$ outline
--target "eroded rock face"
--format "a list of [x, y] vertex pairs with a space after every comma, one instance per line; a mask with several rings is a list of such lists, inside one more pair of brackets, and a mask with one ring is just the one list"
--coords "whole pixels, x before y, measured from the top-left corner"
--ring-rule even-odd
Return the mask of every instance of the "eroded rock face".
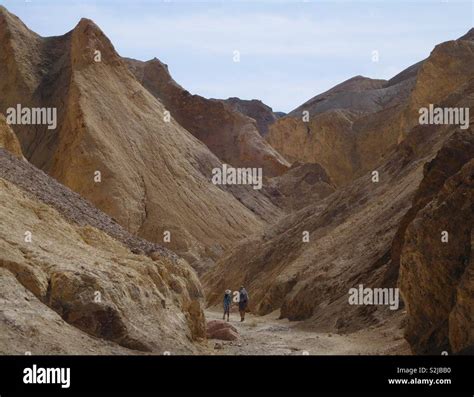
[[[448, 178], [459, 172], [468, 161], [474, 157], [474, 136], [470, 130], [464, 131], [459, 129], [444, 145], [433, 160], [425, 164], [423, 172], [424, 176], [414, 196], [412, 205], [401, 221], [395, 237], [392, 244], [391, 255], [391, 263], [386, 275], [386, 280], [388, 284], [395, 286], [398, 279], [401, 253], [405, 239], [405, 233], [408, 226], [413, 222], [419, 211], [432, 201], [439, 192]], [[409, 143], [412, 137], [409, 137], [405, 143]], [[413, 135], [418, 134], [416, 129]]]
[[446, 42], [440, 44], [435, 47], [428, 58], [422, 63], [417, 74], [416, 82], [408, 102], [400, 124], [401, 127], [399, 141], [403, 139], [413, 126], [415, 126], [418, 122], [420, 108], [429, 106], [429, 104], [439, 104], [447, 100], [449, 96], [470, 82], [474, 76], [474, 69], [470, 66], [474, 61], [474, 37], [472, 30], [459, 39]]
[[290, 162], [318, 163], [327, 171], [332, 181], [338, 186], [345, 184], [352, 178], [355, 173], [358, 160], [355, 152], [356, 138], [352, 131], [352, 126], [355, 116], [352, 112], [344, 110], [331, 110], [312, 117], [309, 122], [305, 122], [298, 118], [288, 116], [280, 119], [270, 126], [270, 131], [267, 137], [269, 143], [283, 153]]
[[0, 114], [0, 148], [4, 148], [17, 157], [23, 159], [23, 156], [20, 144], [15, 134], [7, 123], [3, 115]]
[[[394, 318], [395, 314], [381, 307], [348, 305], [348, 289], [361, 284], [372, 287], [396, 287], [397, 273], [387, 276], [396, 266], [395, 242], [400, 238], [399, 229], [406, 227], [413, 201], [417, 202], [420, 188], [425, 192], [429, 202], [443, 184], [445, 179], [461, 169], [462, 163], [472, 158], [471, 144], [472, 130], [461, 132], [457, 126], [423, 125], [414, 127], [408, 136], [387, 157], [384, 164], [378, 167], [379, 182], [373, 183], [371, 172], [366, 174], [322, 199], [288, 215], [261, 233], [240, 243], [218, 262], [217, 267], [208, 271], [202, 278], [210, 304], [218, 303], [222, 284], [234, 288], [241, 284], [245, 285], [251, 295], [250, 308], [256, 314], [266, 314], [280, 308], [281, 316], [294, 320], [305, 320], [316, 327], [341, 332], [350, 332], [376, 323], [382, 319]], [[474, 84], [469, 83], [454, 92], [440, 105], [451, 107], [473, 107]], [[425, 279], [419, 282], [413, 281], [413, 289], [419, 294], [425, 294], [423, 286], [438, 277], [427, 268], [423, 272]], [[446, 228], [454, 229], [466, 213], [462, 215], [443, 218]], [[463, 323], [459, 330], [467, 324], [465, 312], [469, 305], [464, 304], [455, 317]], [[461, 192], [458, 203], [466, 212], [470, 198]], [[460, 293], [461, 301], [467, 301], [464, 281]], [[445, 143], [441, 158], [434, 159]], [[309, 233], [309, 241], [304, 242], [304, 233]], [[425, 318], [420, 314], [417, 319]]]
[[343, 186], [384, 160], [384, 156], [398, 144], [398, 127], [403, 107], [414, 85], [415, 79], [413, 70], [402, 72], [391, 80], [374, 80], [359, 76], [342, 83], [330, 90], [313, 98], [270, 126], [270, 131], [266, 139], [291, 162], [296, 161], [319, 163], [326, 169], [331, 178], [337, 186]]
[[474, 145], [474, 136], [470, 130], [457, 132], [441, 150], [435, 159], [425, 167], [425, 175], [410, 211], [408, 224], [404, 230], [402, 247], [399, 258], [400, 264], [400, 273], [399, 284], [407, 307], [408, 317], [406, 337], [413, 351], [418, 354], [438, 354], [442, 351], [458, 352], [474, 344], [473, 318], [474, 298], [474, 289], [472, 249], [472, 233], [474, 221]]
[[[27, 162], [0, 148], [0, 267], [2, 271], [4, 307], [0, 350], [8, 353], [30, 351], [40, 354], [67, 353], [100, 354], [128, 353], [128, 349], [151, 352], [171, 351], [192, 353], [198, 351], [199, 345], [192, 344], [205, 337], [205, 318], [201, 307], [202, 293], [197, 276], [187, 263], [168, 250], [131, 234], [85, 200]], [[20, 313], [11, 309], [23, 295], [29, 303], [19, 305]], [[25, 314], [34, 307], [40, 307], [38, 315], [30, 316]], [[28, 331], [38, 338], [27, 342]], [[36, 330], [41, 327], [49, 329], [51, 334]], [[22, 331], [14, 338], [15, 326]], [[64, 330], [64, 334], [56, 335], [59, 329]], [[32, 347], [35, 342], [42, 346]]]
[[0, 354], [5, 355], [10, 354], [23, 355], [28, 352], [34, 355], [68, 354], [72, 355], [81, 354], [90, 354], [97, 355], [101, 354], [122, 355], [140, 353], [137, 351], [128, 349], [113, 342], [94, 337], [78, 329], [64, 321], [57, 313], [37, 299], [36, 295], [20, 284], [12, 272], [4, 268], [0, 267], [0, 318]]
[[371, 113], [381, 108], [380, 99], [390, 97], [383, 90], [386, 84], [386, 80], [378, 80], [360, 76], [356, 76], [339, 84], [327, 91], [312, 98], [288, 114], [296, 118], [301, 118], [304, 111], [308, 111], [310, 115], [319, 114], [329, 110], [342, 109], [352, 110], [358, 112]]
[[[380, 183], [373, 184], [369, 175], [332, 194], [289, 215], [262, 233], [244, 241], [236, 247], [203, 277], [209, 304], [219, 303], [221, 286], [225, 285], [234, 288], [239, 285], [245, 285], [251, 295], [250, 308], [256, 314], [267, 314], [277, 309], [281, 309], [281, 317], [293, 320], [307, 320], [317, 327], [327, 330], [350, 331], [376, 323], [378, 317], [391, 316], [390, 311], [383, 308], [352, 306], [348, 304], [348, 290], [359, 284], [375, 287], [381, 286], [383, 274], [390, 261], [390, 246], [400, 220], [409, 207], [411, 196], [421, 180], [422, 166], [413, 163], [408, 169], [403, 178], [399, 178], [399, 163], [404, 162], [397, 158], [380, 170], [383, 176]], [[340, 326], [345, 318], [352, 319], [344, 328]], [[305, 241], [305, 232], [309, 238]]]
[[262, 101], [254, 99], [252, 100], [243, 100], [238, 98], [233, 97], [221, 101], [231, 106], [231, 108], [255, 120], [258, 131], [263, 136], [267, 135], [269, 126], [277, 120], [279, 116], [273, 112], [272, 108], [264, 104]]
[[474, 319], [474, 299], [473, 295], [474, 283], [474, 263], [473, 259], [474, 237], [471, 229], [471, 241], [470, 262], [461, 278], [456, 290], [456, 303], [449, 316], [449, 339], [452, 350], [460, 353], [470, 351], [472, 355], [472, 349], [474, 342], [474, 333], [473, 329]]
[[[2, 280], [1, 317], [0, 351], [7, 353], [30, 351], [41, 354], [82, 352], [114, 353], [126, 351], [120, 347], [140, 351], [160, 353], [164, 351], [190, 353], [198, 351], [199, 347], [195, 342], [205, 337], [205, 321], [200, 305], [202, 294], [197, 277], [185, 261], [171, 257], [155, 255], [155, 260], [143, 255], [134, 255], [127, 247], [104, 232], [88, 225], [80, 226], [71, 222], [57, 211], [4, 179], [0, 179], [0, 267]], [[48, 329], [48, 336], [42, 331], [30, 337], [32, 341], [26, 342], [26, 332], [40, 328]], [[28, 302], [19, 306], [20, 311], [13, 311], [13, 305], [23, 295]], [[39, 306], [38, 315], [26, 316], [27, 311]], [[47, 338], [47, 346], [32, 347], [33, 342], [39, 343]], [[15, 327], [21, 327], [20, 335], [12, 342]]]
[[323, 167], [318, 164], [304, 163], [295, 162], [289, 170], [280, 176], [272, 178], [265, 187], [265, 191], [274, 203], [279, 207], [283, 208], [288, 212], [297, 210], [323, 199], [333, 193], [336, 189]]
[[[272, 217], [279, 211], [259, 193], [239, 190], [234, 195], [210, 182], [212, 169], [223, 165], [206, 146], [187, 131], [173, 118], [167, 123], [164, 105], [138, 82], [105, 35], [92, 21], [84, 19], [67, 35], [50, 38], [42, 38], [30, 31], [15, 17], [1, 8], [0, 47], [10, 54], [0, 62], [0, 112], [19, 103], [25, 106], [56, 107], [58, 113], [57, 130], [48, 130], [46, 125], [14, 126], [23, 148], [23, 152], [30, 162], [87, 199], [95, 206], [109, 215], [129, 231], [151, 241], [161, 243], [183, 256], [198, 269], [204, 269], [220, 256], [224, 250], [253, 231], [260, 229], [267, 219]], [[241, 123], [251, 132], [239, 134], [239, 140], [250, 142], [254, 139], [268, 149], [259, 152], [262, 161], [273, 163], [275, 158], [271, 149], [260, 137], [249, 118], [229, 112], [227, 120], [239, 132]], [[240, 146], [239, 155], [255, 165], [254, 146]], [[222, 116], [223, 104], [216, 102], [216, 115]], [[101, 61], [95, 62], [95, 51], [100, 51]], [[226, 150], [235, 151], [236, 145], [233, 141]], [[212, 111], [203, 118], [212, 121]], [[196, 111], [204, 111], [198, 106]]]
[[265, 177], [271, 177], [282, 173], [290, 166], [285, 159], [261, 137], [257, 129], [256, 121], [233, 109], [234, 108], [224, 101], [207, 99], [197, 95], [192, 95], [176, 83], [169, 74], [167, 66], [156, 59], [146, 62], [142, 62], [130, 59], [126, 61], [137, 78], [150, 93], [161, 100], [166, 108], [177, 122], [201, 141], [222, 161], [237, 167], [263, 167]]
[[[459, 90], [473, 78], [474, 44], [472, 32], [456, 40], [437, 45], [428, 58], [408, 68], [388, 81], [370, 79], [359, 76], [342, 83], [330, 90], [313, 98], [271, 125], [267, 140], [291, 162], [296, 161], [319, 163], [326, 169], [331, 178], [337, 186], [342, 186], [369, 171], [375, 169], [385, 163], [389, 155], [419, 122], [419, 110], [432, 104], [436, 106], [448, 100], [449, 96]], [[303, 120], [304, 112], [308, 112], [309, 120]]]

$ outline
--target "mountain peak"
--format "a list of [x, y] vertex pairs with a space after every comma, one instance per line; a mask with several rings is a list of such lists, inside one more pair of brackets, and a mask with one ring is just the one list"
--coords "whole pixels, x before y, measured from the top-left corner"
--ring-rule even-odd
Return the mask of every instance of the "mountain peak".
[[168, 65], [159, 60], [157, 57], [155, 57], [145, 62], [145, 64], [157, 65], [162, 68], [163, 68], [168, 72], [169, 72]]
[[3, 16], [8, 16], [12, 15], [10, 13], [4, 6], [0, 5], [0, 17]]
[[15, 15], [9, 12], [4, 6], [0, 5], [0, 31], [5, 29], [13, 31], [17, 34], [23, 35], [30, 35], [39, 36], [32, 31]]
[[89, 36], [93, 35], [97, 36], [101, 36], [105, 37], [105, 35], [96, 23], [90, 19], [86, 18], [81, 18], [79, 22], [77, 24], [72, 31], [73, 33], [81, 35]]
[[100, 32], [100, 28], [95, 24], [95, 22], [90, 19], [86, 18], [81, 18], [74, 29], [75, 30], [83, 30], [90, 29], [99, 30]]
[[96, 55], [96, 51], [99, 51], [101, 55], [101, 62], [107, 64], [113, 64], [117, 65], [121, 63], [113, 45], [111, 42], [97, 24], [90, 19], [86, 18], [82, 18], [70, 33], [72, 33], [72, 50], [74, 63], [78, 66], [82, 63], [89, 66], [92, 54]]
[[474, 28], [471, 28], [467, 33], [459, 38], [459, 40], [467, 40], [474, 41]]

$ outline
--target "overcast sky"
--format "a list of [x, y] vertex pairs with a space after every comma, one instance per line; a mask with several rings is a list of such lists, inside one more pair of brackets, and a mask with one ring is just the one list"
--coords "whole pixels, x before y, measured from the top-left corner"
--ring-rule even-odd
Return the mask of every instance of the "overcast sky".
[[[315, 95], [355, 75], [362, 75], [374, 78], [389, 78], [410, 65], [428, 56], [435, 44], [457, 38], [465, 33], [474, 25], [474, 0], [370, 1], [281, 1], [275, 0], [259, 1], [95, 0], [0, 0], [12, 12], [18, 16], [33, 30], [43, 36], [60, 35], [72, 29], [82, 16], [94, 20], [111, 40], [120, 55], [145, 60], [156, 57], [168, 65], [173, 78], [192, 93], [215, 98], [239, 97], [245, 99], [261, 99], [275, 110], [288, 112]], [[379, 62], [372, 62], [373, 51], [378, 51]], [[234, 62], [235, 50], [240, 52], [240, 62]]]

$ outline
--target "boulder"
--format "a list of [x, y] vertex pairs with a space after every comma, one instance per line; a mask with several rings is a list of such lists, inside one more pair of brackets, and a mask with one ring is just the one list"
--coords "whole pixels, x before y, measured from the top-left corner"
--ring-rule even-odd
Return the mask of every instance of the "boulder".
[[216, 339], [229, 341], [238, 340], [239, 336], [237, 329], [226, 321], [218, 320], [212, 320], [207, 323], [207, 339]]

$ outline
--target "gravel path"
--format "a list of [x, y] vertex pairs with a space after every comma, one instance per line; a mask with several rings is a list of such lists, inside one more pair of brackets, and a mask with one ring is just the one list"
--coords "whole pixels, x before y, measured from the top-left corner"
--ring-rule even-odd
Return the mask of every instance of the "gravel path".
[[[279, 313], [277, 311], [265, 316], [255, 316], [247, 314], [245, 322], [241, 323], [238, 312], [231, 313], [231, 324], [236, 327], [240, 335], [240, 339], [236, 341], [224, 341], [210, 340], [208, 344], [213, 353], [219, 355], [356, 355], [360, 354], [371, 355], [410, 354], [408, 345], [401, 335], [401, 330], [392, 326], [381, 325], [377, 327], [373, 327], [351, 334], [344, 335], [327, 333], [313, 332], [302, 329], [300, 322], [291, 322], [285, 319], [279, 320]], [[214, 308], [206, 311], [207, 320], [223, 319], [221, 312]], [[222, 349], [214, 349], [216, 343], [222, 345]]]

